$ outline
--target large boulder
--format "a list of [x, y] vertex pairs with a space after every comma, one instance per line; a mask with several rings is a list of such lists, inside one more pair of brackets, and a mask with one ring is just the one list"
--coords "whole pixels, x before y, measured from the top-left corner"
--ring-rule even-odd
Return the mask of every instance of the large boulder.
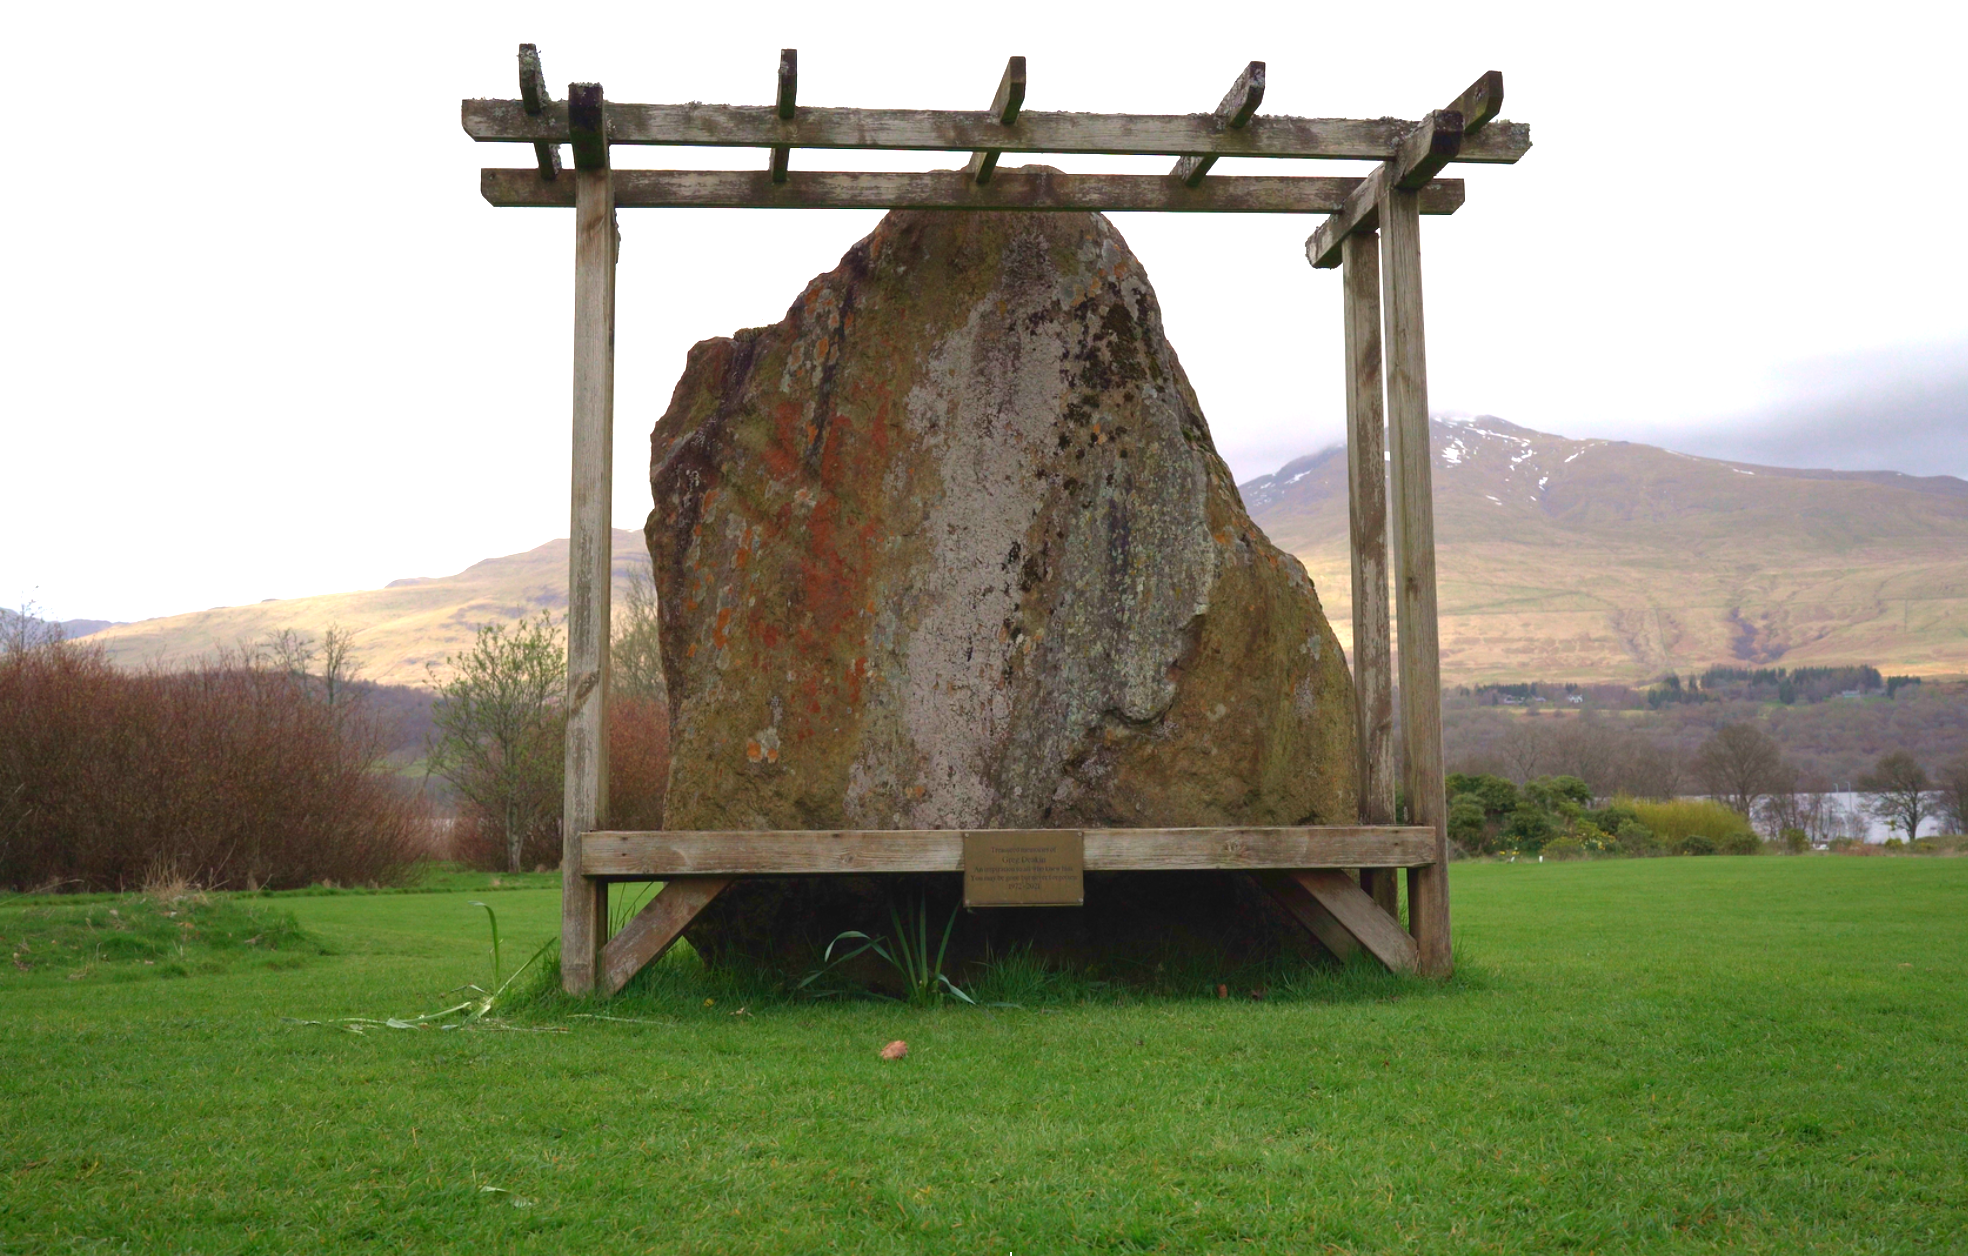
[[[650, 549], [655, 561], [672, 722], [667, 824], [679, 829], [1213, 826], [1348, 823], [1355, 817], [1354, 722], [1347, 666], [1304, 569], [1251, 524], [1170, 344], [1147, 275], [1111, 223], [1098, 214], [895, 212], [808, 287], [780, 323], [698, 343], [652, 440]], [[1242, 876], [1139, 874], [1090, 879], [1086, 911], [1007, 910], [965, 936], [1042, 934], [1056, 945], [1098, 950], [1175, 932], [1249, 952], [1283, 945], [1288, 926]], [[745, 954], [791, 962], [841, 929], [886, 923], [887, 884], [844, 879], [740, 883], [701, 916], [688, 936], [710, 958]], [[954, 902], [954, 877], [900, 888]]]

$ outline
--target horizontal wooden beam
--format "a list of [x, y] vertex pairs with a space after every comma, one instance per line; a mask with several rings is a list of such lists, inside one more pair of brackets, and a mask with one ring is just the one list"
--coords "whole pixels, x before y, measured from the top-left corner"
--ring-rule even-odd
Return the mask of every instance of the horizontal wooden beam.
[[[657, 879], [678, 876], [786, 875], [963, 871], [961, 830], [852, 830], [848, 831], [719, 831], [589, 832], [582, 838], [582, 874], [594, 877]], [[1414, 826], [1331, 826], [1283, 828], [1105, 829], [1084, 830], [1085, 868], [1089, 871], [1244, 870], [1349, 867], [1405, 867], [1434, 860], [1434, 831]]]
[[[569, 88], [569, 99], [566, 103], [570, 124], [569, 134], [577, 170], [606, 170], [610, 163], [609, 145], [605, 137], [608, 127], [608, 107], [602, 85], [594, 83], [572, 83]], [[554, 107], [550, 104], [543, 108], [543, 112]]]
[[[1221, 129], [1241, 129], [1247, 126], [1261, 104], [1265, 89], [1266, 67], [1263, 61], [1251, 61], [1220, 102], [1213, 116]], [[1212, 155], [1179, 158], [1170, 175], [1191, 187], [1197, 186], [1207, 174], [1217, 159]]]
[[1504, 100], [1503, 76], [1500, 71], [1488, 71], [1448, 106], [1448, 110], [1460, 114], [1463, 119], [1465, 137], [1475, 135], [1499, 114]]
[[[1327, 214], [1343, 209], [1361, 179], [1305, 176], [1213, 176], [1194, 189], [1161, 175], [1095, 175], [1037, 171], [997, 171], [989, 183], [974, 183], [967, 171], [903, 172], [790, 172], [784, 183], [774, 183], [768, 172], [615, 170], [616, 208], [725, 208], [908, 209]], [[501, 207], [568, 207], [574, 203], [570, 180], [546, 181], [532, 169], [482, 169], [480, 190], [487, 201]], [[1438, 215], [1454, 213], [1464, 200], [1464, 182], [1442, 178], [1421, 189], [1421, 212]]]
[[[1220, 129], [1214, 115], [1145, 115], [1023, 111], [1014, 126], [1002, 126], [989, 111], [886, 110], [800, 107], [791, 120], [778, 118], [776, 107], [714, 104], [651, 105], [609, 102], [608, 139], [611, 144], [725, 147], [787, 147], [971, 152], [978, 151], [1325, 159], [1387, 160], [1419, 124], [1398, 119], [1320, 119], [1273, 115], [1256, 115], [1241, 129]], [[527, 114], [520, 100], [469, 99], [461, 104], [462, 127], [475, 140], [493, 142], [567, 142], [569, 129], [565, 104], [553, 102], [538, 116]], [[1465, 141], [1456, 161], [1512, 164], [1531, 149], [1529, 125], [1498, 120]]]

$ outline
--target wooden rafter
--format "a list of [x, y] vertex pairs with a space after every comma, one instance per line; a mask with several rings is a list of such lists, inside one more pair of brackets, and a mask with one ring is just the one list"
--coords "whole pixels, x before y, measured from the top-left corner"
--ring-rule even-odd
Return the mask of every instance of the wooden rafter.
[[[1222, 130], [1241, 130], [1248, 125], [1261, 103], [1265, 88], [1265, 62], [1253, 60], [1238, 77], [1217, 107], [1213, 116]], [[1180, 157], [1170, 173], [1172, 177], [1193, 188], [1200, 184], [1218, 158], [1214, 155]]]
[[[1026, 59], [1022, 56], [1011, 56], [989, 110], [990, 116], [998, 125], [1008, 127], [1016, 124], [1026, 93]], [[966, 172], [975, 183], [990, 183], [1002, 150], [989, 149], [972, 152]]]
[[[551, 100], [547, 87], [537, 47], [531, 43], [519, 45], [518, 58], [522, 105], [529, 115], [538, 116]], [[534, 142], [534, 147], [540, 178], [550, 181], [556, 179], [562, 169], [558, 143]]]
[[[974, 182], [968, 172], [790, 172], [783, 182], [775, 182], [766, 171], [691, 171], [615, 170], [615, 204], [620, 208], [735, 208], [994, 209], [1316, 214], [1337, 211], [1362, 181], [1355, 178], [1310, 176], [1213, 176], [1194, 189], [1165, 176], [1069, 174], [1050, 171], [997, 171], [988, 183]], [[481, 170], [481, 191], [488, 203], [504, 207], [565, 207], [573, 204], [571, 187], [564, 181], [547, 181], [532, 169]], [[1458, 178], [1430, 181], [1420, 192], [1423, 214], [1452, 214], [1464, 201], [1464, 182]]]
[[[1387, 160], [1419, 124], [1398, 119], [1326, 119], [1258, 114], [1240, 129], [1221, 129], [1213, 115], [1151, 115], [1021, 111], [1014, 126], [1002, 126], [990, 112], [799, 107], [791, 119], [780, 119], [775, 106], [610, 103], [608, 141], [616, 145], [771, 147], [974, 152], [1244, 157], [1287, 159]], [[466, 133], [479, 142], [565, 142], [569, 136], [566, 106], [557, 102], [530, 116], [519, 100], [463, 100], [460, 114]], [[1532, 147], [1528, 125], [1496, 120], [1468, 139], [1455, 158], [1458, 162], [1515, 163]]]
[[[797, 51], [793, 49], [782, 49], [778, 68], [777, 91], [774, 109], [777, 119], [786, 120], [795, 117], [797, 86]], [[773, 183], [783, 183], [787, 178], [791, 148], [785, 144], [772, 147], [769, 169]]]

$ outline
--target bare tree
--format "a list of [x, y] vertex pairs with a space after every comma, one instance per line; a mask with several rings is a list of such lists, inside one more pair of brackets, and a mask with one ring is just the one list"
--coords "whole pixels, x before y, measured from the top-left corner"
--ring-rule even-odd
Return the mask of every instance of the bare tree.
[[1968, 756], [1962, 756], [1940, 769], [1935, 783], [1938, 812], [1954, 834], [1968, 833]]
[[1703, 742], [1696, 752], [1693, 765], [1695, 776], [1707, 793], [1748, 817], [1761, 799], [1785, 785], [1787, 769], [1776, 741], [1747, 722], [1725, 725]]
[[1919, 824], [1933, 812], [1932, 782], [1922, 765], [1906, 751], [1893, 751], [1881, 757], [1872, 771], [1861, 777], [1858, 783], [1860, 790], [1869, 795], [1869, 804], [1873, 814], [1904, 834], [1909, 842], [1916, 838]]
[[17, 610], [0, 608], [0, 657], [23, 655], [35, 650], [61, 644], [66, 636], [60, 624], [42, 618], [38, 607], [30, 601], [23, 602]]
[[647, 699], [661, 706], [668, 702], [661, 653], [659, 608], [651, 563], [646, 554], [630, 565], [623, 599], [615, 619], [611, 649], [611, 691], [616, 694]]
[[362, 667], [353, 650], [354, 631], [337, 624], [330, 624], [318, 645], [312, 635], [290, 627], [270, 633], [244, 652], [250, 660], [265, 662], [285, 673], [326, 706], [339, 712], [359, 697], [358, 683]]
[[471, 650], [447, 660], [454, 669], [451, 679], [434, 685], [438, 693], [432, 716], [435, 729], [429, 744], [429, 772], [448, 782], [461, 797], [501, 824], [509, 871], [521, 871], [527, 836], [557, 821], [562, 791], [565, 654], [562, 633], [545, 611], [535, 620], [522, 620], [510, 627], [491, 623], [479, 629]]

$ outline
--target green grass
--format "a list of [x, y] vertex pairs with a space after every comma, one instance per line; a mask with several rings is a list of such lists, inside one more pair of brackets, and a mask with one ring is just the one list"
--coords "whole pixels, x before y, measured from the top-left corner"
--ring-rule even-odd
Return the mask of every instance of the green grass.
[[[904, 1007], [891, 1002], [745, 1002], [744, 988], [705, 988], [684, 958], [597, 1021], [563, 1004], [510, 1029], [348, 1032], [286, 1021], [413, 1014], [445, 1005], [445, 991], [489, 977], [485, 916], [468, 894], [295, 896], [277, 904], [332, 950], [288, 971], [242, 964], [173, 981], [0, 983], [0, 1251], [227, 1252], [351, 1250], [517, 1252], [1963, 1251], [1968, 1226], [1968, 859], [1717, 858], [1457, 866], [1453, 895], [1466, 977], [1442, 988], [1341, 974], [1266, 998], [1148, 997], [1087, 985], [1028, 1010]], [[495, 899], [510, 966], [555, 930], [556, 894], [522, 889]], [[904, 1062], [876, 1058], [894, 1037], [911, 1044]], [[17, 930], [17, 906], [0, 906], [0, 936]]]

